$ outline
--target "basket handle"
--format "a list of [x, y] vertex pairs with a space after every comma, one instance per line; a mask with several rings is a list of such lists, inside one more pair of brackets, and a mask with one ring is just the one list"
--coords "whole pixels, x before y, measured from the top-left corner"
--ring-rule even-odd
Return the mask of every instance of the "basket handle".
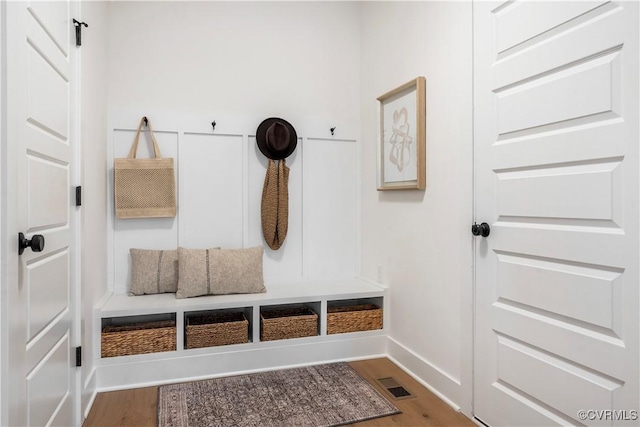
[[142, 128], [145, 123], [147, 124], [154, 148], [154, 152], [155, 158], [161, 158], [159, 147], [152, 128], [150, 120], [145, 116], [143, 116], [140, 121], [134, 141], [129, 153], [128, 158], [131, 159], [135, 159], [139, 141], [140, 135]]

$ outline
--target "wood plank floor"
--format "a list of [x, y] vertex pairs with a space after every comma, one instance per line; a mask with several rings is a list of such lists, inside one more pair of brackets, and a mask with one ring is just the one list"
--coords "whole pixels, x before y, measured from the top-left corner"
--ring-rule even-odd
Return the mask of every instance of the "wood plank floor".
[[[389, 398], [403, 413], [354, 424], [359, 427], [418, 426], [430, 426], [475, 427], [474, 423], [463, 415], [457, 412], [420, 384], [386, 358], [353, 362], [349, 364], [384, 395], [389, 396], [374, 379], [392, 376], [416, 397], [396, 400]], [[157, 386], [128, 390], [102, 393], [98, 394], [88, 417], [82, 427], [114, 427], [118, 426], [143, 427], [155, 427], [157, 422], [156, 408], [157, 404]]]

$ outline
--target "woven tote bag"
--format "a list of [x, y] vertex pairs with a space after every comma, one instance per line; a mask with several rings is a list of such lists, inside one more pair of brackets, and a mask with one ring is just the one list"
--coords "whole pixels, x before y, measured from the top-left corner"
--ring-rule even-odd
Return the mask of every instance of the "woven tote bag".
[[142, 117], [132, 146], [127, 158], [116, 158], [114, 162], [114, 182], [115, 210], [117, 219], [172, 217], [176, 217], [176, 197], [174, 171], [174, 158], [162, 158], [159, 148], [150, 123], [147, 118], [147, 124], [154, 148], [154, 158], [137, 159], [136, 154], [142, 128], [146, 117]]

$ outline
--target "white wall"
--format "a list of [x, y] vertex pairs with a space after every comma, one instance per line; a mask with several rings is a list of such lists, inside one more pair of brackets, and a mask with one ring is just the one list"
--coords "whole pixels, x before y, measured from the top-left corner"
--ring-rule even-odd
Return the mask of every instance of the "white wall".
[[107, 291], [106, 271], [107, 249], [106, 221], [107, 209], [107, 188], [105, 168], [107, 155], [107, 88], [104, 83], [107, 77], [107, 41], [106, 36], [108, 3], [100, 1], [82, 3], [82, 21], [89, 23], [89, 28], [83, 28], [82, 45], [80, 49], [82, 74], [81, 87], [81, 138], [83, 199], [81, 211], [82, 219], [81, 291], [82, 297], [82, 335], [83, 363], [81, 379], [82, 389], [82, 410], [84, 411], [95, 389], [92, 374], [95, 363], [93, 359], [99, 356], [94, 353], [92, 334], [94, 330], [93, 308], [96, 303]]
[[[365, 278], [378, 279], [379, 273], [390, 288], [391, 304], [390, 354], [466, 412], [470, 414], [471, 394], [471, 318], [472, 260], [470, 227], [472, 218], [472, 10], [470, 2], [368, 2], [361, 5], [362, 88], [362, 184], [361, 273]], [[427, 191], [376, 192], [376, 146], [377, 110], [376, 97], [420, 75], [426, 77], [426, 141]]]
[[[196, 131], [181, 119], [186, 118], [196, 124], [217, 121], [216, 133], [241, 136], [240, 140], [250, 142], [242, 158], [249, 157], [244, 179], [248, 183], [250, 200], [243, 202], [245, 212], [249, 208], [248, 230], [236, 229], [238, 236], [248, 236], [244, 244], [256, 244], [252, 230], [256, 229], [253, 205], [259, 202], [259, 194], [253, 194], [255, 186], [260, 194], [264, 177], [262, 155], [255, 161], [255, 144], [252, 134], [259, 123], [267, 117], [278, 116], [290, 121], [298, 131], [298, 137], [333, 139], [328, 128], [337, 126], [336, 138], [359, 140], [360, 122], [360, 79], [359, 6], [353, 2], [110, 2], [109, 9], [108, 59], [109, 117], [120, 131], [128, 129], [120, 119], [131, 115], [130, 126], [135, 126], [141, 113], [150, 115], [156, 130], [162, 130], [165, 138], [184, 136], [180, 133]], [[276, 254], [266, 251], [266, 276], [299, 276], [300, 272], [293, 271], [283, 274], [269, 264], [272, 258], [278, 261], [278, 270], [288, 264], [300, 265], [307, 240], [303, 242], [299, 234], [312, 235], [318, 225], [299, 217], [303, 206], [309, 205], [307, 211], [313, 211], [312, 198], [302, 199], [302, 171], [292, 169], [290, 181], [290, 228], [285, 249]], [[126, 285], [120, 270], [129, 268], [121, 260], [126, 258], [116, 246], [115, 290], [122, 291]], [[295, 159], [318, 142], [301, 140], [297, 154], [289, 159], [292, 167], [301, 168]], [[178, 226], [172, 222], [168, 244], [157, 232], [158, 244], [175, 245], [174, 229]], [[247, 117], [256, 118], [248, 128], [228, 125], [231, 122], [244, 122]], [[179, 215], [188, 215], [186, 203], [180, 202]], [[118, 136], [126, 132], [114, 132], [113, 145], [122, 144]], [[116, 233], [130, 225], [115, 221]], [[211, 133], [211, 128], [204, 127], [197, 130], [204, 135]], [[188, 149], [181, 139], [180, 144], [181, 157]], [[296, 263], [281, 257], [287, 250]], [[181, 233], [180, 245], [189, 245]], [[199, 119], [210, 112], [209, 122]], [[154, 243], [147, 241], [145, 247], [154, 247]], [[183, 156], [178, 163], [191, 161]], [[326, 143], [327, 152], [334, 150]], [[127, 136], [126, 151], [131, 139]], [[352, 174], [356, 166], [345, 173]], [[351, 272], [355, 271], [355, 260]]]
[[110, 3], [109, 62], [109, 107], [168, 109], [183, 112], [255, 113], [270, 117], [312, 116], [338, 118], [348, 123], [360, 121], [358, 8], [356, 3], [328, 2], [175, 2], [114, 2]]

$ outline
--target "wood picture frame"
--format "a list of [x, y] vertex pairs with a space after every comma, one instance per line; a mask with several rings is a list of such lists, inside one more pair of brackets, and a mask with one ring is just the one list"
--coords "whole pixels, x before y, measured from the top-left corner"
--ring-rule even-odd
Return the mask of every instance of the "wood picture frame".
[[384, 94], [377, 98], [379, 109], [379, 119], [377, 186], [378, 191], [397, 190], [424, 190], [426, 186], [426, 81], [425, 77], [418, 77]]

